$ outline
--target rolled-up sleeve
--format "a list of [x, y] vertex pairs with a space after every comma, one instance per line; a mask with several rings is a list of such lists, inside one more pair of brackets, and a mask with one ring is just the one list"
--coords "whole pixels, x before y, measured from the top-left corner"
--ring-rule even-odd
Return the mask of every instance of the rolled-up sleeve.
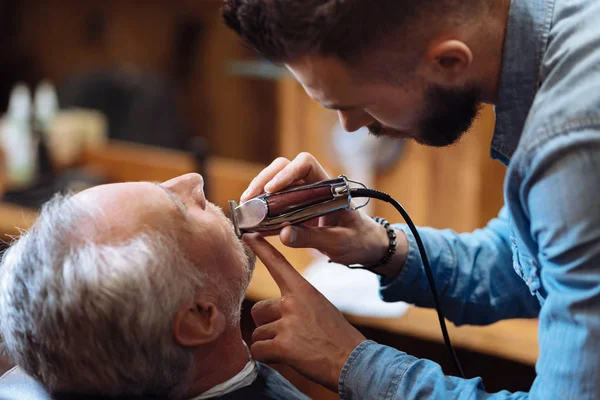
[[372, 341], [365, 341], [354, 350], [343, 367], [338, 386], [339, 393], [341, 400], [383, 400], [438, 399], [442, 400], [451, 399], [481, 399], [502, 400], [527, 398], [527, 392], [511, 393], [504, 391], [493, 394], [486, 393], [480, 378], [464, 379], [444, 375], [439, 365], [429, 360], [419, 359], [389, 347], [378, 344]]
[[[503, 208], [497, 218], [490, 221], [486, 227], [470, 233], [458, 234], [451, 230], [438, 230], [430, 228], [418, 228], [432, 269], [436, 286], [446, 317], [458, 325], [464, 324], [483, 325], [509, 318], [530, 318], [537, 317], [540, 307], [539, 302], [530, 293], [524, 282], [515, 272], [512, 266], [512, 256], [510, 242], [510, 230], [506, 208]], [[406, 225], [397, 225], [396, 228], [404, 232], [409, 240], [409, 251], [406, 263], [400, 274], [393, 280], [382, 278], [380, 292], [382, 299], [387, 302], [404, 301], [422, 307], [433, 307], [433, 300], [424, 270], [423, 263], [414, 236]]]

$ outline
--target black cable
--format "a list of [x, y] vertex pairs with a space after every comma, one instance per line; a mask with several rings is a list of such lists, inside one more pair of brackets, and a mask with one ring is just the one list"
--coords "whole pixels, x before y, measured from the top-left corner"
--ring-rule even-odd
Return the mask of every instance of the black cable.
[[439, 300], [433, 276], [427, 255], [421, 238], [415, 226], [410, 217], [401, 204], [394, 199], [389, 195], [383, 192], [371, 189], [354, 188], [349, 191], [352, 198], [373, 198], [384, 201], [394, 206], [402, 216], [415, 238], [422, 260], [425, 272], [428, 280], [441, 328], [444, 341], [450, 353], [451, 357], [460, 376], [464, 378], [464, 373], [450, 340], [445, 321], [445, 318]]

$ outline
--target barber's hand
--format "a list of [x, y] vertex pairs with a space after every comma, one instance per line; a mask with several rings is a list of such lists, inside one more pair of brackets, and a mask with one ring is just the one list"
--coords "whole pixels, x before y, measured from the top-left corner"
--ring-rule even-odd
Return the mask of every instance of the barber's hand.
[[257, 303], [252, 309], [252, 316], [257, 326], [252, 337], [251, 351], [253, 358], [260, 362], [277, 364], [282, 363], [290, 366], [308, 378], [336, 392], [341, 371], [347, 359], [354, 349], [366, 339], [361, 333], [348, 323], [340, 312], [290, 265], [284, 257], [259, 234], [244, 234], [243, 239], [254, 251], [263, 262], [280, 289], [282, 297]]
[[[389, 240], [385, 229], [361, 211], [342, 210], [322, 217], [316, 221], [285, 228], [279, 233], [281, 241], [287, 246], [297, 248], [315, 248], [329, 257], [332, 261], [343, 264], [360, 264], [367, 265], [376, 263], [385, 255], [389, 245]], [[330, 178], [323, 168], [313, 156], [308, 153], [301, 153], [291, 162], [284, 158], [278, 158], [255, 178], [241, 197], [241, 203], [266, 192], [271, 193], [280, 191], [290, 186], [299, 184], [319, 182]], [[397, 248], [396, 254], [382, 274], [394, 277], [401, 269], [408, 251], [408, 243], [405, 236], [398, 231]]]

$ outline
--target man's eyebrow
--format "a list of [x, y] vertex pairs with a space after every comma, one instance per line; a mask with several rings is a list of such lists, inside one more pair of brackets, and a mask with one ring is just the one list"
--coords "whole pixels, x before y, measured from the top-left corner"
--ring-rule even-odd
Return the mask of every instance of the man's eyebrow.
[[169, 197], [176, 206], [185, 219], [189, 218], [188, 217], [188, 213], [187, 209], [181, 200], [171, 191], [163, 186], [158, 182], [149, 182], [152, 184], [162, 189]]

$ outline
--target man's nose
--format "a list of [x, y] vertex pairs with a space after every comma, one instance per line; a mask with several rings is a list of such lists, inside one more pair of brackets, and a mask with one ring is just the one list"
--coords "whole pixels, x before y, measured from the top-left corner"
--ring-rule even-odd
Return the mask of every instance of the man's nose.
[[375, 122], [375, 119], [370, 115], [364, 111], [360, 110], [352, 111], [338, 111], [338, 116], [341, 124], [344, 129], [348, 132], [353, 132], [358, 130], [363, 127], [368, 126]]
[[189, 173], [172, 179], [163, 183], [163, 186], [175, 194], [183, 201], [187, 203], [196, 203], [203, 209], [206, 207], [206, 200], [203, 188], [204, 188], [204, 179], [199, 173]]

